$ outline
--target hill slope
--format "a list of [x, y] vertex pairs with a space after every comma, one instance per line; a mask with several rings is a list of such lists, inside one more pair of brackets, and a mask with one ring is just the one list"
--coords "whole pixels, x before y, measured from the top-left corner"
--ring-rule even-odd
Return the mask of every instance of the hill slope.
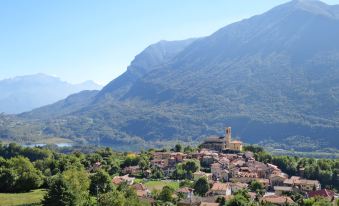
[[[114, 80], [84, 106], [62, 115], [57, 120], [49, 119], [46, 125], [48, 135], [59, 135], [75, 139], [80, 137], [92, 142], [99, 140], [105, 144], [114, 145], [118, 143], [129, 144], [154, 144], [180, 140], [187, 141], [198, 140], [209, 134], [222, 133], [225, 125], [233, 126], [235, 135], [248, 142], [257, 142], [270, 139], [278, 142], [290, 137], [310, 138], [316, 143], [324, 147], [339, 147], [338, 136], [339, 130], [339, 42], [337, 38], [339, 31], [339, 7], [327, 5], [318, 1], [295, 0], [277, 7], [263, 14], [226, 26], [210, 36], [198, 39], [188, 43], [166, 58], [153, 58], [160, 61], [149, 61], [148, 57], [163, 54], [158, 50], [152, 50], [151, 54], [136, 56], [140, 61], [144, 60], [148, 63], [141, 68], [132, 64], [125, 74]], [[40, 115], [31, 114], [21, 115], [28, 118], [42, 119]]]

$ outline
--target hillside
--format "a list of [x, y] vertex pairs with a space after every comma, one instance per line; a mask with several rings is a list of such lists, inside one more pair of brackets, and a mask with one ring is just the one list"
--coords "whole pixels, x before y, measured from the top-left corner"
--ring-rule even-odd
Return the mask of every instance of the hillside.
[[[265, 13], [227, 26], [204, 38], [179, 42], [181, 46], [173, 49], [170, 42], [161, 42], [148, 48], [136, 57], [124, 74], [111, 82], [97, 94], [90, 97], [86, 103], [68, 110], [69, 106], [58, 108], [62, 115], [50, 114], [45, 112], [41, 113], [41, 109], [20, 116], [28, 120], [35, 120], [45, 125], [44, 134], [62, 136], [75, 140], [79, 139], [109, 145], [154, 145], [172, 143], [179, 140], [188, 142], [199, 140], [210, 134], [222, 134], [226, 125], [233, 126], [234, 135], [247, 142], [254, 143], [270, 140], [282, 143], [296, 136], [301, 143], [303, 139], [311, 139], [317, 146], [339, 148], [338, 136], [339, 132], [339, 42], [336, 37], [339, 32], [339, 7], [327, 5], [318, 1], [295, 0], [272, 9]], [[48, 111], [56, 105], [43, 109]], [[167, 53], [167, 49], [173, 52]]]
[[79, 84], [71, 84], [61, 80], [55, 77], [42, 74], [34, 74], [36, 75], [31, 75], [15, 77], [10, 79], [0, 80], [0, 111], [9, 114], [16, 114], [28, 111], [43, 106], [54, 103], [65, 98], [69, 95], [75, 93], [85, 90], [94, 90], [101, 89], [101, 86], [98, 85], [91, 81], [87, 81]]

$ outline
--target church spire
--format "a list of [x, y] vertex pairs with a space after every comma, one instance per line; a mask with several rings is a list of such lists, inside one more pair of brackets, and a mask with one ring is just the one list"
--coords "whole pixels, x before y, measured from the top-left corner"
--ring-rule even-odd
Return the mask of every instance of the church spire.
[[231, 127], [227, 127], [226, 129], [225, 140], [226, 146], [225, 144], [226, 148], [230, 148], [231, 136]]

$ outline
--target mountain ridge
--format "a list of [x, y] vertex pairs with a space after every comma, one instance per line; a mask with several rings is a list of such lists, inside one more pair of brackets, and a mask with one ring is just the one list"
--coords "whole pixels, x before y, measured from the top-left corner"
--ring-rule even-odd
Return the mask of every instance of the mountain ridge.
[[[236, 128], [233, 133], [248, 143], [256, 143], [270, 139], [279, 142], [289, 137], [299, 136], [309, 137], [315, 141], [319, 141], [323, 147], [339, 147], [336, 137], [339, 132], [339, 113], [337, 112], [339, 103], [339, 43], [336, 36], [339, 31], [339, 20], [323, 12], [324, 9], [336, 12], [338, 7], [323, 4], [316, 1], [308, 2], [298, 0], [290, 2], [272, 9], [263, 14], [228, 25], [209, 36], [197, 39], [182, 47], [170, 59], [160, 58], [160, 63], [152, 64], [154, 54], [147, 62], [146, 70], [141, 70], [142, 76], [130, 76], [133, 69], [128, 71], [113, 81], [84, 105], [60, 116], [55, 120], [51, 116], [45, 128], [64, 128], [60, 131], [55, 129], [47, 135], [58, 135], [75, 140], [79, 137], [93, 143], [99, 139], [107, 145], [125, 144], [125, 145], [169, 143], [180, 140], [187, 142], [198, 141], [210, 134], [218, 134], [226, 124]], [[28, 113], [21, 116], [28, 119], [40, 119], [39, 115], [32, 115]]]

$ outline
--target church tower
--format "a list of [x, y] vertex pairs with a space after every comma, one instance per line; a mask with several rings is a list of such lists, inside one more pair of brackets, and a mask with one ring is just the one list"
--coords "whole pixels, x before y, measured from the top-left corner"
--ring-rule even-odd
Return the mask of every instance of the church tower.
[[226, 129], [225, 140], [226, 146], [225, 144], [227, 150], [228, 149], [230, 148], [231, 138], [231, 127], [227, 127]]

